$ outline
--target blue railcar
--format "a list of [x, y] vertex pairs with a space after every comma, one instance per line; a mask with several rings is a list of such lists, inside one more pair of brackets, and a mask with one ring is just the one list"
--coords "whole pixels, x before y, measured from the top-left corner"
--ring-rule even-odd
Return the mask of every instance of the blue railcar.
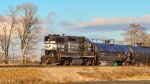
[[99, 57], [99, 61], [108, 61], [119, 62], [117, 63], [121, 64], [127, 61], [130, 61], [130, 58], [131, 52], [129, 47], [124, 45], [109, 44], [101, 43], [96, 43], [97, 52]]
[[116, 62], [120, 65], [123, 65], [124, 63], [133, 64], [139, 63], [142, 64], [149, 64], [150, 58], [150, 48], [146, 48], [138, 46], [131, 46], [123, 45], [111, 44], [99, 43], [95, 43], [97, 55], [99, 59], [99, 61], [111, 61]]
[[137, 46], [130, 46], [130, 49], [132, 53], [132, 59], [133, 57], [132, 62], [135, 63], [148, 64], [149, 66], [150, 56], [150, 48], [143, 47]]

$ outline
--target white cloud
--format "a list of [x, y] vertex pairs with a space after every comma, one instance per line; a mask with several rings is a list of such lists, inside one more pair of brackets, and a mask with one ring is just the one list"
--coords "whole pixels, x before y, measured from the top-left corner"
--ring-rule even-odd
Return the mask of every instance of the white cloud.
[[147, 16], [136, 17], [132, 17], [116, 18], [102, 17], [98, 17], [94, 19], [87, 21], [75, 23], [71, 22], [73, 21], [66, 20], [59, 22], [59, 29], [61, 28], [63, 29], [61, 29], [63, 33], [65, 32], [67, 34], [72, 35], [76, 35], [85, 36], [89, 38], [107, 39], [109, 38], [118, 40], [122, 39], [121, 32], [122, 34], [127, 27], [128, 29], [129, 24], [135, 23], [136, 24], [140, 24], [142, 26], [147, 28], [148, 32], [150, 31], [150, 15], [145, 15]]
[[102, 17], [98, 17], [90, 21], [78, 23], [76, 24], [74, 24], [74, 28], [84, 28], [94, 26], [99, 26], [112, 25], [125, 24], [138, 23], [138, 24], [143, 23], [150, 23], [150, 15], [146, 15], [148, 16], [137, 17], [133, 17], [119, 18], [112, 18]]
[[75, 25], [67, 20], [62, 20], [64, 21], [60, 21], [59, 24], [61, 26], [71, 26]]
[[51, 12], [44, 18], [46, 19], [43, 19], [42, 23], [45, 24], [53, 24], [54, 23], [54, 19], [53, 19], [56, 15], [56, 13], [55, 12]]

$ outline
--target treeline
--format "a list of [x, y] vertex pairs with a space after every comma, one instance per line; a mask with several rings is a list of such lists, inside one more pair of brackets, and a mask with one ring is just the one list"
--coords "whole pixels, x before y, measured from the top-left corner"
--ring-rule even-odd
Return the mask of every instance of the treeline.
[[127, 27], [125, 31], [122, 35], [124, 36], [124, 42], [129, 45], [135, 46], [136, 45], [144, 47], [150, 47], [150, 34], [148, 33], [147, 32], [147, 28], [144, 27], [139, 24], [130, 24], [128, 28]]
[[[22, 64], [26, 63], [27, 57], [27, 56], [31, 56], [37, 49], [37, 43], [39, 42], [40, 34], [41, 33], [40, 30], [41, 29], [40, 25], [39, 21], [40, 22], [38, 14], [38, 7], [33, 4], [29, 3], [24, 3], [26, 4], [19, 5], [14, 8], [12, 8], [8, 9], [5, 16], [0, 16], [0, 47], [0, 52], [3, 53], [3, 57], [2, 59], [3, 63], [8, 64], [9, 58], [10, 54], [9, 56], [10, 51], [13, 45], [15, 49], [16, 47], [16, 53], [17, 51], [20, 55], [20, 63]], [[14, 51], [13, 49], [11, 52], [13, 53]]]

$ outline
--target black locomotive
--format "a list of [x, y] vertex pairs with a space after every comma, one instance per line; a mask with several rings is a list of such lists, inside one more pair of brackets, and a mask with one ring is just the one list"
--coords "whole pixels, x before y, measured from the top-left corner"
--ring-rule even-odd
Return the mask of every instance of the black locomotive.
[[71, 64], [76, 63], [80, 62], [76, 60], [81, 60], [82, 63], [80, 64], [85, 65], [100, 65], [102, 61], [105, 61], [114, 63], [118, 65], [123, 65], [128, 64], [132, 65], [137, 64], [145, 64], [149, 65], [150, 59], [150, 48], [143, 47], [137, 46], [122, 45], [112, 44], [108, 42], [102, 43], [91, 42], [88, 38], [77, 36], [70, 36], [60, 35], [50, 34], [52, 35], [45, 36], [45, 49], [42, 51], [44, 52], [41, 57], [41, 63], [44, 64], [55, 64], [53, 63], [64, 65], [73, 65]]

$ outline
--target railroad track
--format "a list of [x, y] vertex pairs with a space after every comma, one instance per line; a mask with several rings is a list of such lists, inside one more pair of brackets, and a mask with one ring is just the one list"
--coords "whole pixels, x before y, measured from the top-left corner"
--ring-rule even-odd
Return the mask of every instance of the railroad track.
[[66, 65], [67, 66], [59, 65], [0, 65], [0, 68], [15, 68], [13, 67], [20, 68], [28, 68], [33, 67], [38, 68], [42, 68], [55, 67], [74, 67], [72, 66], [84, 67], [81, 65], [74, 65], [70, 66]]
[[[15, 68], [13, 67], [20, 68], [28, 68], [33, 67], [42, 68], [55, 67], [75, 67], [73, 66], [80, 67], [85, 67], [83, 66], [90, 67], [94, 65], [70, 65], [72, 66], [68, 65], [64, 66], [65, 65], [56, 65], [58, 64], [54, 65], [42, 65], [38, 64], [36, 65], [0, 65], [0, 68]], [[98, 66], [101, 67], [114, 67], [112, 66]], [[119, 65], [118, 67], [120, 67]]]
[[[71, 65], [73, 66], [65, 65], [67, 66], [59, 65], [0, 65], [0, 68], [33, 68], [31, 67], [36, 68], [42, 68], [55, 67], [91, 67], [92, 65], [91, 66], [89, 65], [86, 66], [82, 65]], [[105, 66], [106, 67], [111, 67], [109, 66]], [[103, 67], [103, 66], [99, 66], [99, 67]], [[93, 67], [94, 67], [94, 66], [93, 65]]]
[[23, 68], [34, 67], [41, 68], [50, 67], [54, 67], [54, 65], [0, 65], [0, 68], [12, 68], [16, 67], [20, 68], [18, 67], [22, 68], [25, 67]]

